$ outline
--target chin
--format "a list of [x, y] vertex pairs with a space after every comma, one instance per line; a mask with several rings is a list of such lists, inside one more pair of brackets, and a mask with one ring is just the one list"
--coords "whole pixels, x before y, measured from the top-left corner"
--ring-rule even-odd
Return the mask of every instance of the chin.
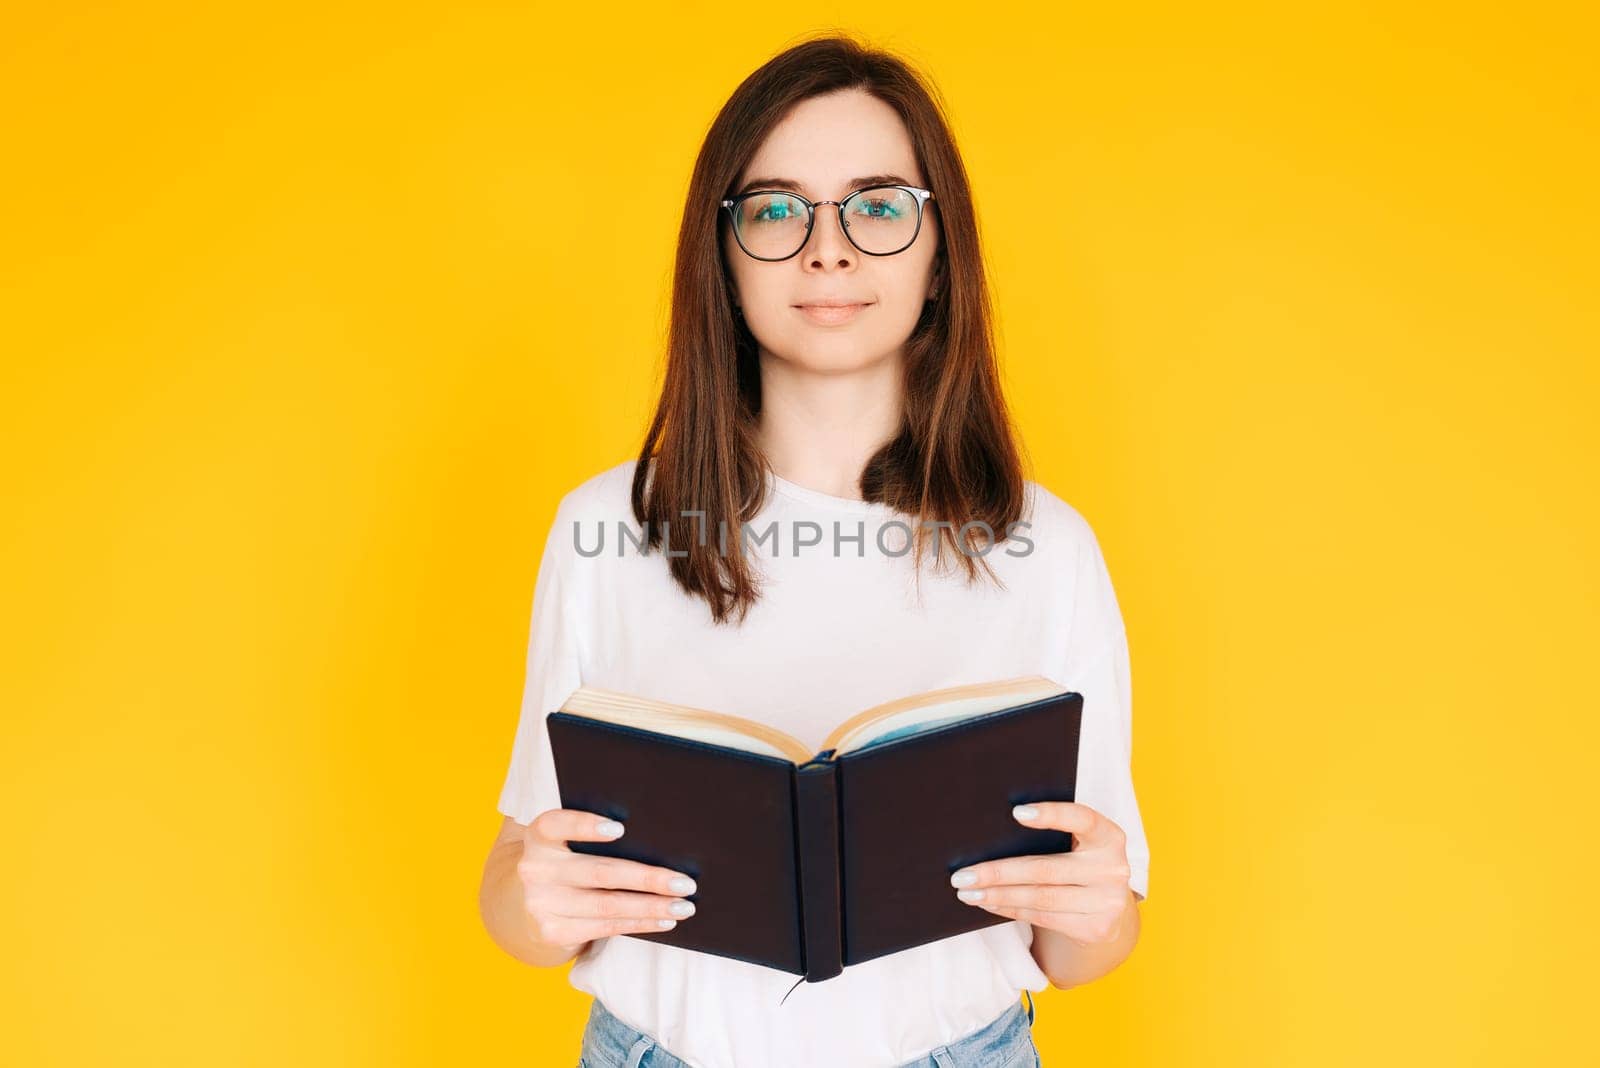
[[818, 373], [845, 373], [873, 366], [894, 356], [894, 347], [853, 338], [837, 337], [820, 342], [816, 338], [792, 343], [772, 352], [773, 357], [798, 368]]

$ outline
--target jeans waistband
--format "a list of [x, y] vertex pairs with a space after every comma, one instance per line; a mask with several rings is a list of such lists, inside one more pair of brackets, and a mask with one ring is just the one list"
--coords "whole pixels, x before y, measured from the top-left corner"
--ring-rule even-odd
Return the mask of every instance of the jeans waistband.
[[[584, 1034], [581, 1058], [583, 1068], [645, 1068], [688, 1068], [687, 1064], [648, 1034], [625, 1023], [610, 1013], [599, 999], [594, 998]], [[1031, 992], [1024, 990], [1026, 1010], [1020, 1000], [979, 1030], [896, 1068], [960, 1068], [964, 1066], [1011, 1062], [1013, 1049], [1031, 1043], [1031, 1028], [1035, 1015], [1035, 1007]]]

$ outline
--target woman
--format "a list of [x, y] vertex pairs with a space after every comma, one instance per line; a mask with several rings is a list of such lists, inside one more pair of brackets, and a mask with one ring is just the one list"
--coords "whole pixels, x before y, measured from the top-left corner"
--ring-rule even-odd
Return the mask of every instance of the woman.
[[[493, 938], [516, 958], [545, 967], [576, 959], [569, 981], [595, 997], [580, 1057], [591, 1068], [647, 1065], [1037, 1065], [1022, 993], [1086, 982], [1115, 968], [1133, 949], [1149, 857], [1130, 774], [1131, 723], [1127, 644], [1115, 595], [1092, 529], [1067, 503], [1023, 476], [1000, 393], [977, 229], [963, 165], [930, 90], [901, 60], [836, 36], [808, 41], [774, 58], [738, 87], [713, 124], [696, 164], [680, 233], [664, 394], [638, 458], [595, 475], [562, 498], [535, 587], [524, 705], [499, 806], [506, 819], [485, 871], [482, 909]], [[951, 893], [996, 917], [986, 928], [852, 966], [831, 980], [795, 986], [790, 974], [632, 936], [694, 921], [693, 879], [661, 867], [570, 852], [566, 843], [614, 838], [626, 829], [595, 814], [561, 808], [544, 719], [581, 683], [762, 719], [811, 744], [855, 711], [906, 693], [1027, 674], [1043, 674], [1085, 695], [1076, 802], [1020, 806], [1021, 822], [1073, 832], [1072, 853], [984, 862], [952, 878]], [[598, 532], [625, 518], [657, 552], [592, 551]], [[726, 551], [715, 531], [765, 530], [778, 523], [778, 550]], [[915, 540], [879, 536], [894, 521]]]

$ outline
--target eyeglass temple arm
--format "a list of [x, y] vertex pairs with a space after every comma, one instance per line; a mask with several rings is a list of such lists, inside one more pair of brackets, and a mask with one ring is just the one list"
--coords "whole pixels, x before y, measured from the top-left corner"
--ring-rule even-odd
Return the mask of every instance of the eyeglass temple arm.
[[[894, 187], [897, 188], [906, 188], [915, 194], [919, 195], [923, 201], [936, 199], [933, 192], [912, 187]], [[735, 204], [735, 199], [724, 199], [720, 201], [720, 206], [726, 208], [731, 207]]]

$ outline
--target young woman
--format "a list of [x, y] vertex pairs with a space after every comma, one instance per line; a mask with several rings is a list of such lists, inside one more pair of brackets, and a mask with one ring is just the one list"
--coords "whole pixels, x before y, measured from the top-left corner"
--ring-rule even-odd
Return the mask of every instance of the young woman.
[[[964, 166], [928, 86], [896, 57], [832, 36], [808, 41], [774, 58], [740, 85], [714, 122], [695, 166], [680, 234], [664, 392], [639, 457], [595, 475], [562, 498], [535, 584], [525, 698], [499, 807], [506, 820], [484, 871], [482, 910], [491, 935], [513, 956], [538, 966], [575, 961], [569, 981], [594, 997], [580, 1058], [590, 1068], [644, 1065], [1019, 1066], [1039, 1063], [1019, 993], [1084, 983], [1115, 968], [1134, 947], [1149, 858], [1130, 773], [1131, 725], [1128, 649], [1116, 598], [1096, 537], [1079, 512], [1023, 474], [999, 386], [977, 229]], [[849, 967], [833, 980], [799, 985], [786, 973], [632, 936], [694, 921], [694, 880], [665, 868], [571, 852], [567, 842], [609, 839], [627, 830], [592, 813], [562, 809], [544, 718], [582, 683], [763, 720], [817, 747], [829, 729], [858, 710], [909, 693], [1037, 673], [1084, 694], [1076, 802], [1019, 806], [1020, 822], [1072, 832], [1072, 853], [980, 863], [952, 878], [949, 892], [997, 917], [989, 927]], [[622, 519], [653, 551], [607, 540]], [[777, 543], [741, 542], [777, 527]]]

